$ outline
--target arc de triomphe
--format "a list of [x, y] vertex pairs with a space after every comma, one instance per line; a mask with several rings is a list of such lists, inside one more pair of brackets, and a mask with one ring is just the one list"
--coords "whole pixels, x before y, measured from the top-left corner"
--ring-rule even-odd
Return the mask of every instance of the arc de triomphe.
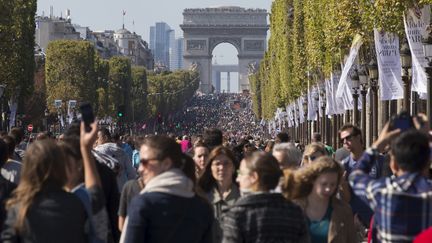
[[203, 93], [212, 93], [211, 69], [212, 63], [212, 53], [214, 48], [221, 43], [230, 43], [237, 49], [239, 61], [239, 83], [240, 91], [249, 90], [248, 71], [249, 67], [258, 65], [260, 61], [263, 57], [266, 49], [266, 38], [269, 27], [267, 23], [267, 11], [264, 9], [248, 9], [237, 7], [220, 7], [216, 8], [192, 9], [185, 9], [183, 13], [184, 21], [180, 26], [184, 33], [184, 57], [185, 67], [195, 66], [199, 69], [201, 82], [200, 89]]

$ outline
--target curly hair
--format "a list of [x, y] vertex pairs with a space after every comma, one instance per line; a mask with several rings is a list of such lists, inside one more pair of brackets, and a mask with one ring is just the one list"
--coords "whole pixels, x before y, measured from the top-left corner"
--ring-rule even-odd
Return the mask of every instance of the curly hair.
[[343, 172], [342, 167], [333, 158], [326, 156], [318, 157], [314, 162], [291, 173], [284, 172], [285, 177], [282, 189], [285, 196], [290, 199], [299, 199], [307, 197], [312, 191], [314, 183], [319, 176], [325, 173], [337, 173], [338, 177], [338, 185], [339, 185]]

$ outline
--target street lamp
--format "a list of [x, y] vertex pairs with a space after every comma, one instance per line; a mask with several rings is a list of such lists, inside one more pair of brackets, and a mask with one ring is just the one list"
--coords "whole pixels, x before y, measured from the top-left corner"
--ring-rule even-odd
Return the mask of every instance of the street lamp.
[[46, 123], [46, 131], [49, 132], [49, 124], [48, 120], [49, 116], [49, 111], [47, 107], [44, 112], [44, 114], [46, 122], [45, 125]]
[[313, 131], [315, 132], [319, 132], [320, 123], [319, 110], [320, 109], [319, 104], [319, 89], [317, 89], [315, 93], [314, 91], [314, 97], [313, 97], [315, 100], [315, 104], [317, 104], [316, 111], [315, 110], [316, 114], [316, 118], [317, 116], [315, 123], [315, 128], [317, 128]]
[[303, 125], [304, 127], [304, 144], [308, 144], [309, 142], [308, 137], [309, 139], [308, 132], [308, 128], [307, 111], [308, 113], [307, 107], [308, 109], [307, 102], [307, 96], [303, 101], [302, 106], [303, 104], [304, 121]]
[[321, 104], [321, 109], [322, 115], [321, 120], [321, 132], [322, 142], [328, 142], [328, 137], [326, 132], [326, 128], [327, 118], [325, 112], [326, 114], [326, 101], [325, 88], [325, 84], [320, 88]]
[[[373, 120], [372, 127], [372, 137], [374, 142], [377, 138], [378, 136], [378, 96], [377, 94], [378, 86], [377, 82], [379, 73], [378, 72], [378, 67], [376, 61], [374, 57], [373, 56], [368, 66], [368, 71], [370, 83], [370, 85], [373, 97], [372, 108], [373, 108], [372, 117], [372, 122]], [[369, 143], [372, 144], [372, 139]]]
[[400, 53], [400, 57], [402, 69], [402, 78], [404, 85], [404, 98], [403, 109], [409, 113], [410, 111], [409, 101], [410, 99], [410, 85], [411, 83], [409, 77], [409, 73], [408, 69], [411, 68], [412, 62], [410, 49], [406, 39], [404, 39], [401, 48]]
[[428, 60], [428, 64], [425, 68], [425, 70], [427, 74], [427, 96], [428, 94], [427, 103], [427, 109], [428, 123], [430, 130], [432, 127], [432, 87], [431, 83], [432, 73], [432, 37], [431, 28], [430, 30], [431, 24], [427, 29], [429, 32], [427, 36], [427, 38], [423, 38], [422, 41], [424, 54], [426, 59]]
[[363, 142], [366, 143], [366, 100], [367, 90], [368, 80], [366, 66], [365, 64], [361, 64], [358, 71], [359, 77], [359, 81], [361, 89], [360, 90], [362, 101], [361, 121], [361, 126], [363, 138]]
[[355, 126], [358, 126], [358, 100], [359, 96], [358, 92], [359, 88], [359, 75], [357, 67], [354, 67], [354, 68], [351, 72], [350, 76], [352, 81], [352, 86], [354, 103], [354, 107], [353, 122]]

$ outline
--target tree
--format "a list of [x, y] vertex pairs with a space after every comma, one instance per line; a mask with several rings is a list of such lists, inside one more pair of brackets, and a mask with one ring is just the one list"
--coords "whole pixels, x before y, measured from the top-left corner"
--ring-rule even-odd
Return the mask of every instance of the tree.
[[97, 82], [95, 72], [95, 52], [93, 47], [88, 41], [58, 40], [49, 43], [47, 50], [46, 65], [47, 105], [50, 111], [54, 111], [54, 100], [59, 99], [64, 101], [71, 100], [77, 100], [78, 102], [87, 101], [91, 103], [95, 106], [97, 99], [96, 91], [97, 89]]
[[133, 116], [135, 121], [141, 121], [146, 119], [148, 114], [147, 107], [148, 107], [147, 96], [147, 90], [148, 86], [147, 81], [147, 73], [144, 67], [132, 67], [132, 86], [131, 90], [132, 104]]
[[22, 107], [23, 101], [32, 93], [35, 69], [34, 50], [35, 21], [34, 17], [36, 13], [36, 0], [31, 0], [27, 1], [21, 0], [0, 0], [0, 30], [0, 83], [7, 86], [5, 93], [6, 98], [12, 97], [20, 103], [19, 108]]
[[109, 102], [109, 110], [111, 114], [115, 114], [119, 105], [125, 105], [125, 113], [123, 121], [131, 121], [132, 119], [131, 89], [132, 78], [131, 73], [131, 63], [129, 58], [123, 57], [114, 57], [110, 59], [109, 64], [108, 92]]

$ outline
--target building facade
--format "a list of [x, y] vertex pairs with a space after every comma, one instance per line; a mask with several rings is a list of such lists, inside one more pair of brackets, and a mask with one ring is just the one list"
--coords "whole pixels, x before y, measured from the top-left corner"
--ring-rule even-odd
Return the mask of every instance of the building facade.
[[36, 26], [35, 35], [35, 43], [40, 47], [43, 52], [45, 52], [48, 45], [50, 41], [62, 39], [76, 40], [80, 40], [80, 32], [76, 31], [75, 27], [71, 23], [71, 19], [69, 18], [56, 17], [50, 16], [51, 17], [43, 16], [37, 16], [35, 22]]
[[133, 65], [144, 66], [148, 69], [153, 69], [154, 66], [152, 53], [148, 46], [147, 42], [142, 40], [141, 36], [135, 33], [136, 32], [132, 33], [126, 29], [123, 28], [115, 32], [113, 36], [114, 41], [118, 47], [119, 53], [124, 56], [126, 56], [130, 58]]
[[174, 41], [175, 36], [175, 32], [171, 28], [169, 25], [163, 22], [157, 22], [155, 25], [150, 27], [150, 48], [154, 56], [155, 63], [159, 63], [169, 68], [170, 62], [170, 47]]
[[182, 69], [184, 69], [183, 55], [184, 53], [183, 48], [184, 42], [184, 38], [177, 38], [173, 43], [173, 44], [170, 49], [170, 70], [172, 71]]

